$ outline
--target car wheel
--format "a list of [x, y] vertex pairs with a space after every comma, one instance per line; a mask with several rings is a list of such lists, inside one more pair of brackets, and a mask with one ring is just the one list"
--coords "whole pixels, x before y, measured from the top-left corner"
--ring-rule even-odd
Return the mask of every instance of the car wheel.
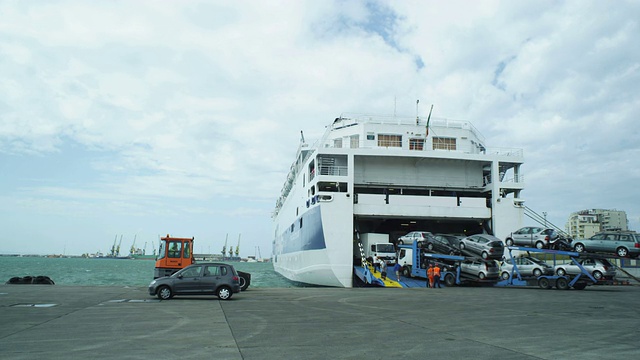
[[509, 238], [507, 238], [506, 241], [506, 245], [509, 246], [513, 246], [514, 242], [513, 239]]
[[510, 276], [510, 274], [509, 273], [505, 271], [505, 272], [502, 273], [501, 276], [503, 280], [508, 280]]
[[432, 243], [428, 243], [427, 245], [427, 249], [430, 251], [434, 251], [433, 250], [434, 247]]
[[478, 276], [480, 280], [484, 280], [486, 277], [487, 276], [483, 273], [479, 273]]
[[563, 268], [561, 268], [557, 269], [557, 272], [556, 272], [558, 276], [563, 276], [567, 273], [566, 272]]
[[542, 275], [542, 271], [539, 269], [534, 269], [533, 274], [536, 277], [540, 277]]
[[397, 244], [398, 242], [398, 245], [403, 245], [404, 244], [403, 240], [398, 240]]
[[464, 242], [463, 244], [461, 241], [460, 245], [459, 245], [461, 250], [464, 250], [465, 248]]
[[538, 280], [538, 284], [540, 288], [544, 289], [548, 289], [551, 287], [550, 284], [549, 279], [545, 278], [541, 278]]
[[537, 241], [535, 245], [537, 249], [543, 249], [544, 247], [544, 243], [541, 241]]
[[621, 257], [627, 257], [628, 255], [628, 251], [627, 249], [623, 247], [619, 247], [616, 251], [617, 255]]
[[167, 286], [161, 286], [157, 291], [157, 297], [162, 300], [168, 300], [172, 298], [173, 296], [172, 290]]
[[404, 267], [402, 272], [405, 277], [411, 278], [411, 266], [406, 266]]
[[577, 243], [576, 245], [575, 243], [574, 250], [579, 253], [586, 251], [585, 250], [585, 248], [583, 244], [579, 243]]
[[247, 290], [245, 289], [249, 286], [247, 286], [247, 282], [245, 278], [241, 277], [239, 277], [239, 284], [240, 282], [241, 291]]
[[447, 287], [451, 287], [455, 285], [455, 278], [453, 274], [449, 273], [445, 275], [444, 282]]
[[556, 288], [560, 290], [567, 290], [569, 287], [568, 282], [566, 278], [558, 278], [556, 281]]
[[586, 288], [587, 284], [585, 283], [575, 283], [573, 286], [574, 289], [578, 290], [582, 290]]
[[217, 291], [217, 295], [219, 299], [224, 300], [228, 300], [231, 298], [232, 294], [232, 292], [230, 288], [226, 286], [221, 286]]
[[482, 252], [482, 255], [481, 255], [484, 260], [485, 258], [485, 260], [489, 258], [489, 257], [488, 253], [484, 252]]
[[593, 275], [593, 277], [597, 280], [601, 280], [603, 278], [603, 274], [599, 271], [598, 270], [594, 271], [592, 275]]

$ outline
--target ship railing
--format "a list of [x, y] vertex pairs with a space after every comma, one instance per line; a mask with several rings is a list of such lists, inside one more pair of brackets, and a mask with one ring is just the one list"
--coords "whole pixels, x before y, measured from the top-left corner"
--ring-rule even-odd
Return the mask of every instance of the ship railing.
[[[341, 122], [334, 122], [333, 128], [338, 128], [351, 125], [355, 123], [386, 124], [412, 125], [425, 126], [425, 130], [429, 116], [420, 116], [416, 117], [410, 116], [384, 115], [360, 114], [347, 113], [340, 116]], [[451, 119], [447, 118], [432, 116], [429, 122], [430, 128], [455, 128], [468, 129], [474, 133], [481, 142], [485, 141], [484, 137], [469, 121]]]
[[506, 156], [511, 157], [511, 156], [516, 157], [523, 157], [523, 151], [522, 149], [514, 148], [488, 148], [486, 151], [487, 154], [490, 155]]
[[[339, 148], [348, 147], [370, 149], [374, 148], [405, 149], [416, 151], [447, 151], [476, 154], [481, 154], [514, 157], [523, 157], [523, 150], [516, 148], [484, 148], [485, 138], [469, 121], [455, 120], [446, 118], [432, 117], [428, 126], [435, 132], [437, 128], [468, 129], [475, 135], [478, 142], [473, 141], [469, 146], [438, 144], [438, 149], [432, 149], [426, 137], [422, 143], [412, 143], [411, 139], [399, 141], [388, 139], [374, 145], [365, 145], [365, 139], [343, 142], [344, 141], [333, 142], [328, 140], [332, 130], [353, 126], [359, 123], [366, 124], [392, 124], [424, 126], [426, 131], [427, 117], [412, 117], [388, 115], [344, 114], [327, 127], [322, 137], [314, 143], [312, 147]], [[429, 136], [437, 136], [433, 131]]]
[[330, 165], [332, 166], [320, 166], [319, 169], [319, 175], [338, 176], [347, 176], [348, 174], [348, 167], [346, 166]]
[[[417, 187], [450, 188], [481, 188], [483, 185], [481, 176], [474, 177], [445, 175], [439, 176], [430, 175], [426, 177], [422, 177], [415, 175], [406, 175], [399, 173], [386, 173], [384, 183], [393, 184], [392, 188], [404, 185]], [[380, 182], [361, 182], [356, 179], [354, 186], [380, 185]]]
[[[499, 183], [524, 183], [525, 179], [524, 175], [520, 174], [518, 175], [513, 175], [512, 177], [506, 178], [502, 178]], [[492, 183], [492, 179], [491, 175], [487, 175], [483, 177], [483, 182], [485, 186]]]
[[[350, 142], [346, 143], [342, 142], [325, 143], [323, 148], [343, 148], [366, 149], [380, 149], [382, 148], [390, 150], [397, 149], [397, 151], [426, 151], [449, 152], [468, 154], [479, 154], [491, 156], [523, 157], [523, 150], [516, 148], [487, 148], [473, 144], [467, 146], [463, 146], [459, 144], [454, 144], [438, 143], [434, 150], [432, 143], [429, 147], [429, 142], [416, 142], [411, 139], [408, 141], [384, 140], [374, 145], [367, 145], [371, 143], [364, 140], [360, 140], [356, 142]], [[403, 146], [406, 141], [407, 146]]]

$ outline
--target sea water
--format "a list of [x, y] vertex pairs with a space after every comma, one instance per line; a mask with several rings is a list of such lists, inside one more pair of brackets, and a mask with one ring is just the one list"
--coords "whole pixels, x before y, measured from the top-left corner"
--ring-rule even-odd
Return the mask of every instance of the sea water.
[[[155, 261], [151, 260], [75, 258], [23, 257], [11, 256], [0, 256], [0, 284], [4, 283], [13, 277], [38, 276], [47, 276], [54, 281], [56, 285], [87, 286], [147, 286], [153, 280]], [[281, 288], [298, 286], [274, 271], [272, 263], [268, 262], [229, 262], [237, 269], [251, 274], [251, 287]]]

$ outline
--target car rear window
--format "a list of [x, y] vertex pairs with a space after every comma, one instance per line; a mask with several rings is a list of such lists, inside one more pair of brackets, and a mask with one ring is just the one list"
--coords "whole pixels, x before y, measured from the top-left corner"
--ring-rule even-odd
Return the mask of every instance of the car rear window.
[[493, 247], [499, 247], [503, 246], [502, 242], [498, 241], [494, 241], [489, 244], [489, 245]]
[[613, 266], [608, 260], [602, 259], [601, 260], [602, 264], [606, 266]]

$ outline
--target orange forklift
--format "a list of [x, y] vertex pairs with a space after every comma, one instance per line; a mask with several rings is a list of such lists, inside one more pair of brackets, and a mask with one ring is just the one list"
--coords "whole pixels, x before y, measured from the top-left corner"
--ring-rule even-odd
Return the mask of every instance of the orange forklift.
[[154, 279], [160, 277], [169, 276], [181, 269], [195, 263], [193, 255], [193, 244], [194, 238], [179, 238], [167, 236], [165, 237], [161, 237], [159, 253], [156, 260], [154, 275]]
[[[159, 252], [156, 261], [154, 273], [154, 279], [171, 275], [179, 270], [195, 263], [193, 252], [193, 244], [194, 238], [181, 238], [171, 237], [168, 233], [166, 237], [161, 237]], [[249, 287], [251, 279], [251, 274], [245, 272], [237, 271], [240, 280], [241, 290], [244, 291]]]

